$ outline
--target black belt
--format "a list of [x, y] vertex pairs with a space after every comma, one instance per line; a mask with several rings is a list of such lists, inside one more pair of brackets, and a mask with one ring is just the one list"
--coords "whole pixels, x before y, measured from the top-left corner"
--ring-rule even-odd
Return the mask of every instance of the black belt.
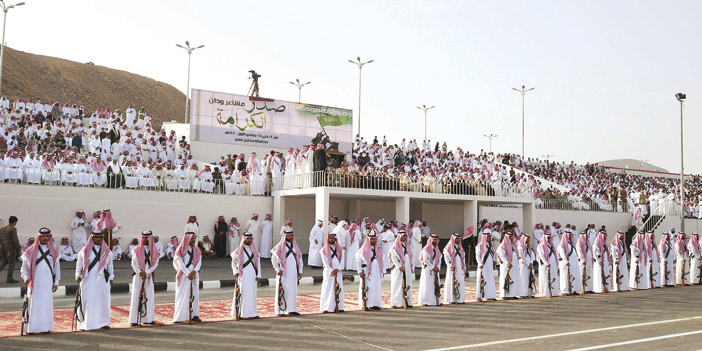
[[258, 270], [254, 262], [253, 261], [253, 255], [249, 255], [249, 254], [245, 249], [244, 252], [245, 253], [247, 257], [247, 261], [243, 264], [242, 268], [244, 268], [248, 266], [250, 264], [252, 265], [255, 271], [256, 275], [258, 275]]
[[36, 261], [36, 265], [40, 264], [43, 260], [44, 261], [46, 262], [49, 268], [52, 275], [52, 286], [55, 280], [55, 275], [53, 269], [53, 267], [50, 260], [49, 261], [50, 249], [45, 252], [40, 248], [42, 247], [38, 247], [39, 252], [41, 255]]
[[336, 257], [338, 258], [336, 249], [330, 247], [332, 255], [331, 253], [331, 257], [332, 259]]
[[377, 259], [376, 256], [375, 248], [372, 249], [372, 254], [369, 264], [373, 261]]
[[186, 268], [188, 268], [192, 265], [193, 259], [193, 251], [191, 250], [189, 251], [188, 252], [189, 256], [189, 260], [187, 264], [186, 263]]
[[88, 271], [92, 270], [95, 265], [100, 261], [100, 252], [95, 250], [94, 246], [92, 252], [94, 253], [95, 257], [88, 267]]

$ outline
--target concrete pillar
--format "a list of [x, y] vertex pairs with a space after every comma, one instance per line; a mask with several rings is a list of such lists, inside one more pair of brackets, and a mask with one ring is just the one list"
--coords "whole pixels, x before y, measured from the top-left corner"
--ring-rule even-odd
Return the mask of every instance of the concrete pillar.
[[534, 226], [535, 218], [534, 219], [535, 211], [535, 207], [533, 202], [522, 205], [522, 210], [523, 222], [520, 226], [523, 231], [532, 234]]
[[275, 228], [281, 228], [284, 222], [285, 218], [285, 213], [286, 197], [278, 195], [274, 196], [273, 203], [273, 225], [274, 231], [273, 229], [274, 235], [273, 242], [275, 243], [277, 231], [276, 232]]
[[353, 220], [353, 218], [361, 218], [361, 200], [359, 199], [350, 199], [352, 200], [348, 200], [348, 207], [349, 211], [348, 215], [349, 221]]
[[[325, 223], [324, 229], [326, 229], [329, 217], [329, 193], [327, 187], [319, 187], [315, 189], [315, 224], [317, 219], [322, 219]], [[328, 234], [325, 230], [325, 235]]]
[[477, 226], [478, 224], [478, 208], [476, 200], [468, 200], [463, 202], [463, 231], [470, 225], [474, 225], [474, 233], [477, 234], [478, 230]]
[[410, 218], [410, 201], [409, 197], [400, 197], [395, 199], [395, 220], [399, 223], [408, 223]]

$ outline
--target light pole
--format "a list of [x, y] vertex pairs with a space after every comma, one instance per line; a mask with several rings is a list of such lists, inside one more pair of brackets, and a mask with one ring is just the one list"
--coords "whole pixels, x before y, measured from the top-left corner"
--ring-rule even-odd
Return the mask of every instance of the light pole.
[[427, 114], [428, 110], [435, 108], [435, 106], [427, 107], [425, 106], [427, 105], [423, 105], [420, 107], [418, 106], [417, 108], [424, 111], [424, 140], [426, 144], [427, 136]]
[[361, 56], [357, 57], [357, 61], [349, 60], [347, 61], [349, 62], [356, 65], [359, 69], [359, 94], [358, 121], [358, 129], [357, 133], [360, 137], [361, 123], [361, 72], [364, 65], [374, 62], [374, 60], [370, 60], [365, 62], [362, 62], [360, 57]]
[[492, 139], [497, 137], [499, 135], [492, 134], [492, 133], [488, 135], [486, 134], [484, 134], [485, 137], [489, 139], [489, 152], [492, 152], [492, 148], [491, 147], [492, 143]]
[[684, 171], [683, 144], [683, 103], [686, 98], [686, 94], [682, 93], [678, 93], [674, 95], [680, 103], [680, 160], [681, 164], [680, 173], [680, 199], [681, 211], [680, 220], [681, 218], [680, 232], [684, 232], [684, 214], [685, 210], [684, 203], [685, 196]]
[[0, 5], [4, 13], [2, 39], [0, 50], [0, 90], [1, 92], [2, 76], [2, 71], [4, 55], [5, 41], [5, 35], [6, 19], [7, 13], [9, 9], [24, 5], [26, 4], [23, 2], [11, 5], [6, 5], [3, 0], [0, 0]]
[[522, 97], [522, 155], [522, 159], [526, 160], [525, 151], [524, 153], [525, 128], [524, 115], [525, 95], [527, 92], [535, 89], [535, 87], [534, 87], [527, 89], [526, 90], [525, 85], [522, 85], [521, 89], [513, 88], [512, 89], [516, 91], [521, 93]]
[[194, 50], [205, 47], [202, 45], [195, 47], [190, 47], [189, 41], [185, 41], [185, 46], [178, 44], [175, 46], [182, 48], [187, 51], [188, 55], [188, 63], [187, 80], [186, 97], [185, 120], [185, 124], [189, 124], [189, 96], [190, 92], [189, 88], [190, 74], [190, 69], [191, 55]]
[[297, 86], [299, 91], [298, 102], [299, 104], [301, 101], [301, 91], [302, 87], [311, 83], [311, 81], [301, 84], [299, 80], [300, 79], [295, 79], [295, 82], [290, 81], [292, 82], [289, 83]]

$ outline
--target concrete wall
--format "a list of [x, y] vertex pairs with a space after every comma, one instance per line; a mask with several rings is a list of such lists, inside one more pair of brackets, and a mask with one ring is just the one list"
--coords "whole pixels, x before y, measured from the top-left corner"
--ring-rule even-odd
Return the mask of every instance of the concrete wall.
[[208, 234], [212, 238], [214, 223], [219, 215], [224, 215], [228, 219], [236, 216], [243, 225], [254, 212], [259, 213], [262, 221], [264, 213], [272, 213], [272, 198], [259, 197], [180, 193], [65, 187], [49, 187], [9, 184], [0, 184], [0, 214], [4, 219], [2, 224], [6, 224], [10, 214], [19, 217], [17, 229], [21, 242], [26, 242], [29, 237], [34, 237], [40, 227], [49, 227], [56, 237], [72, 236], [70, 225], [77, 209], [84, 209], [88, 217], [96, 210], [110, 209], [116, 222], [122, 226], [114, 236], [124, 241], [132, 239], [145, 230], [152, 230], [165, 244], [173, 234], [182, 237], [185, 223], [190, 215], [197, 215], [202, 235]]

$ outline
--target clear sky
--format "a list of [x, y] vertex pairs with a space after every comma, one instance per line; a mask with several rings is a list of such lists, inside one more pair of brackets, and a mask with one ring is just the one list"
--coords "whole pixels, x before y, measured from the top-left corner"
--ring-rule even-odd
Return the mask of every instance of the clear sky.
[[191, 87], [246, 95], [250, 83], [247, 71], [254, 69], [264, 76], [260, 79], [262, 96], [297, 101], [297, 88], [288, 83], [293, 79], [313, 82], [302, 89], [303, 102], [353, 109], [357, 117], [358, 99], [358, 68], [346, 61], [358, 57], [376, 60], [363, 68], [362, 136], [386, 135], [398, 144], [402, 137], [423, 139], [425, 115], [415, 107], [437, 105], [429, 114], [428, 139], [475, 152], [489, 147], [484, 134], [499, 134], [493, 142], [493, 152], [521, 152], [521, 96], [511, 87], [536, 87], [526, 97], [526, 156], [552, 155], [559, 161], [591, 162], [619, 158], [643, 159], [679, 173], [680, 143], [679, 106], [673, 94], [684, 91], [689, 97], [685, 105], [685, 172], [702, 173], [702, 139], [697, 131], [702, 130], [702, 47], [699, 42], [702, 32], [702, 1], [287, 1], [137, 0], [113, 1], [81, 0], [25, 0], [27, 4], [8, 12], [6, 43], [14, 49], [125, 70], [162, 81], [186, 91], [187, 54], [175, 43], [205, 44], [205, 48], [193, 52]]

